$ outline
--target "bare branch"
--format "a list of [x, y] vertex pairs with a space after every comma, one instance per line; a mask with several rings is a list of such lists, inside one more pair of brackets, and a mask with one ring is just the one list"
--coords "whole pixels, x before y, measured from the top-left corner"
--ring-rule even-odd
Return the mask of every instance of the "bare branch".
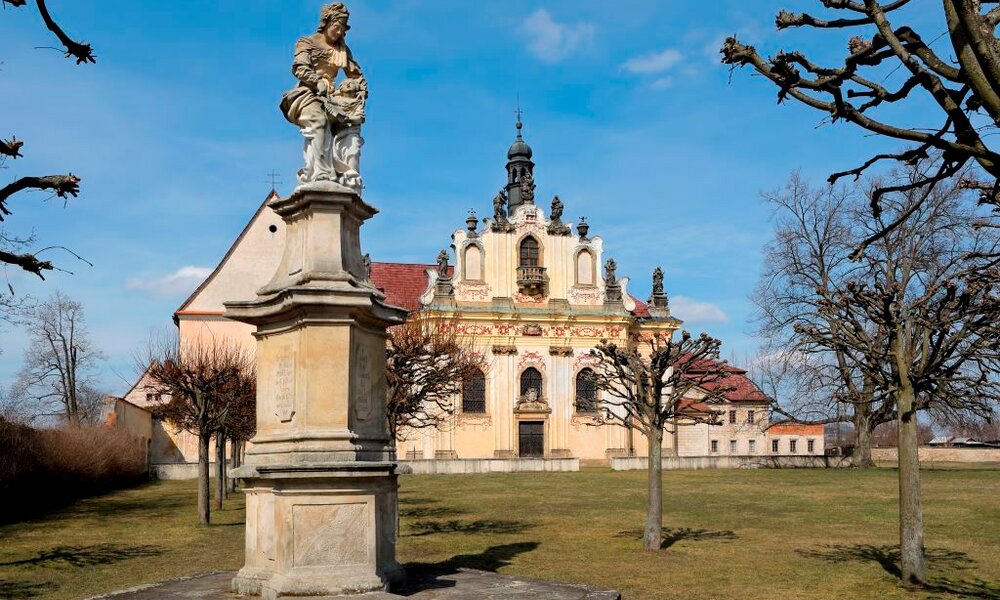
[[76, 64], [91, 63], [96, 63], [96, 57], [90, 44], [75, 41], [70, 38], [55, 21], [51, 16], [46, 5], [46, 0], [36, 0], [36, 4], [46, 26], [57, 38], [63, 45], [65, 49], [65, 56], [76, 58]]

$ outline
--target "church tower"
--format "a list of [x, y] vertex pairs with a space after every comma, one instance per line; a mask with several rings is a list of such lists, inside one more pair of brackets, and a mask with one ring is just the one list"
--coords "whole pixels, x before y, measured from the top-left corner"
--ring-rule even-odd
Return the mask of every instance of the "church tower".
[[[526, 203], [534, 204], [534, 196], [532, 150], [522, 137], [522, 125], [519, 114], [516, 124], [517, 134], [515, 141], [510, 147], [507, 154], [508, 160], [506, 167], [508, 176], [506, 188], [508, 196], [508, 215], [513, 215], [515, 208]], [[522, 196], [522, 181], [526, 176], [530, 178], [530, 191]]]

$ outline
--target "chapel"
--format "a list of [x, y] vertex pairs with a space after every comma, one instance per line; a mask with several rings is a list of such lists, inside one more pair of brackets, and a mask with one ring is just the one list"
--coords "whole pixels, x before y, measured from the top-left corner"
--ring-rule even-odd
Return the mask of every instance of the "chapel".
[[[646, 440], [636, 429], [600, 423], [601, 397], [593, 382], [591, 349], [602, 339], [622, 342], [656, 334], [671, 335], [683, 325], [671, 312], [660, 269], [653, 276], [653, 295], [645, 302], [628, 294], [629, 277], [619, 277], [603, 240], [583, 218], [574, 223], [563, 222], [564, 203], [557, 195], [543, 207], [535, 197], [535, 161], [518, 120], [515, 139], [507, 151], [503, 186], [494, 197], [486, 219], [472, 213], [449, 236], [442, 230], [443, 250], [435, 264], [408, 264], [366, 261], [370, 282], [385, 295], [387, 303], [408, 310], [410, 319], [453, 331], [483, 357], [483, 371], [466, 380], [445, 425], [434, 430], [402, 431], [396, 447], [399, 460], [447, 461], [456, 459], [577, 458], [584, 464], [606, 464], [612, 456], [646, 455]], [[267, 206], [277, 196], [272, 190], [214, 270], [173, 314], [182, 343], [195, 343], [206, 336], [232, 338], [253, 348], [252, 326], [224, 318], [224, 302], [251, 298], [275, 274], [284, 245], [284, 221]], [[719, 413], [719, 424], [689, 425], [665, 436], [663, 456], [824, 455], [823, 426], [768, 426], [768, 400], [742, 369], [734, 366], [724, 386], [733, 388], [724, 401], [703, 405], [697, 395], [691, 398], [693, 409]], [[152, 462], [196, 462], [196, 447], [190, 435], [163, 423], [152, 435]], [[151, 403], [138, 383], [122, 401], [141, 407]]]

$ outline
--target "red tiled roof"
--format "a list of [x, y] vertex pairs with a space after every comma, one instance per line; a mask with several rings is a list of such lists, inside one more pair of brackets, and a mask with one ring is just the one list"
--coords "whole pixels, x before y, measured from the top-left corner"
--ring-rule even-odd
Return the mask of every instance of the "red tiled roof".
[[726, 401], [735, 402], [767, 402], [768, 398], [747, 375], [747, 370], [727, 364], [726, 370], [729, 374], [718, 381], [708, 382], [699, 385], [705, 389], [711, 391], [720, 387], [731, 387], [734, 388], [725, 394]]
[[635, 304], [635, 308], [632, 312], [633, 316], [640, 318], [646, 318], [650, 317], [649, 306], [644, 302], [635, 297], [630, 295], [630, 297], [634, 300]]
[[813, 436], [824, 436], [824, 425], [820, 424], [815, 424], [781, 423], [771, 426], [767, 431], [769, 435], [790, 435]]
[[419, 297], [423, 294], [427, 287], [428, 281], [426, 270], [436, 268], [436, 265], [371, 262], [371, 279], [375, 286], [386, 295], [386, 302], [391, 305], [400, 307], [412, 312], [420, 309]]

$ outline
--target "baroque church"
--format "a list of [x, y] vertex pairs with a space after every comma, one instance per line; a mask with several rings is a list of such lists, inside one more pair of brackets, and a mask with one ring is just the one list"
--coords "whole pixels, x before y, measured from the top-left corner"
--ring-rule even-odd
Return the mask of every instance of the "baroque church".
[[[515, 140], [507, 152], [506, 183], [493, 200], [492, 215], [481, 220], [471, 212], [464, 226], [451, 232], [450, 252], [442, 251], [436, 264], [367, 263], [371, 282], [386, 295], [386, 303], [405, 308], [413, 319], [453, 332], [483, 356], [484, 370], [464, 382], [447, 423], [436, 430], [405, 431], [397, 443], [397, 458], [408, 461], [466, 459], [575, 458], [586, 464], [604, 464], [613, 456], [646, 455], [646, 439], [634, 429], [601, 423], [596, 417], [602, 402], [592, 380], [590, 349], [603, 339], [622, 342], [655, 334], [672, 335], [683, 323], [672, 316], [659, 269], [653, 274], [653, 293], [646, 303], [628, 294], [629, 277], [617, 277], [615, 260], [606, 255], [604, 239], [591, 233], [588, 222], [563, 223], [563, 203], [556, 195], [547, 212], [536, 202], [533, 151], [523, 138], [519, 121]], [[276, 271], [284, 244], [284, 222], [269, 207], [273, 192], [258, 209], [218, 265], [173, 315], [183, 344], [194, 343], [205, 337], [235, 339], [253, 349], [252, 326], [223, 318], [223, 302], [252, 298]], [[768, 428], [768, 401], [743, 370], [732, 366], [730, 377], [721, 384], [733, 388], [724, 401], [707, 406], [692, 397], [692, 407], [719, 413], [719, 425], [697, 424], [665, 435], [663, 456], [823, 455], [823, 426], [778, 425]], [[153, 464], [195, 462], [197, 453], [193, 436], [151, 419], [148, 434]], [[119, 403], [122, 411], [144, 410], [151, 403], [139, 382]]]

